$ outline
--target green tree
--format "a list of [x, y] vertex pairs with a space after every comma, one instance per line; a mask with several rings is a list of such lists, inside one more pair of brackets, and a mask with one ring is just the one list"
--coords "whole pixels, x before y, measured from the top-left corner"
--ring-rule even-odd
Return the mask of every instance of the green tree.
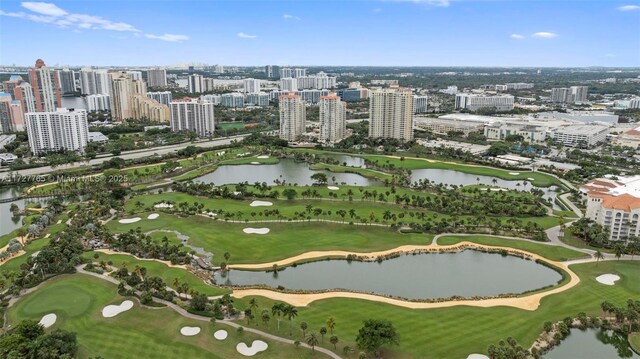
[[285, 188], [282, 193], [288, 200], [292, 200], [296, 198], [297, 194], [297, 191], [291, 188]]
[[300, 327], [302, 331], [302, 336], [305, 337], [306, 337], [306, 331], [308, 328], [308, 324], [304, 321], [300, 323]]
[[368, 352], [373, 352], [375, 356], [379, 356], [381, 347], [385, 345], [399, 345], [399, 337], [392, 323], [387, 320], [382, 320], [370, 319], [365, 321], [356, 338], [356, 343], [359, 348]]
[[334, 349], [335, 351], [336, 349], [336, 348], [338, 341], [339, 341], [337, 336], [333, 335], [332, 335], [329, 340], [332, 345], [333, 343]]
[[319, 342], [316, 334], [312, 332], [306, 338], [306, 343], [312, 347], [312, 351], [315, 351], [315, 346], [319, 344]]
[[324, 336], [327, 332], [327, 328], [325, 327], [321, 327], [319, 331], [319, 332], [321, 336], [321, 341], [323, 344], [324, 338]]

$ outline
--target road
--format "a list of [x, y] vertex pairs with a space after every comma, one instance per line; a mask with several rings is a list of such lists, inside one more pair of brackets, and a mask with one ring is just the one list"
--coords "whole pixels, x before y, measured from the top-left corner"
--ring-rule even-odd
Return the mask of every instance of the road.
[[[109, 160], [114, 157], [118, 157], [127, 160], [148, 157], [154, 155], [164, 155], [190, 146], [201, 147], [209, 147], [229, 145], [234, 140], [239, 140], [250, 134], [241, 135], [197, 142], [190, 142], [174, 145], [164, 146], [138, 150], [126, 151], [117, 156], [109, 155], [103, 155], [88, 162], [76, 162], [55, 167], [47, 166], [27, 169], [11, 172], [15, 175], [20, 176], [34, 176], [41, 175], [56, 171], [81, 167], [91, 165], [98, 165]], [[0, 172], [0, 180], [8, 177], [10, 172]]]

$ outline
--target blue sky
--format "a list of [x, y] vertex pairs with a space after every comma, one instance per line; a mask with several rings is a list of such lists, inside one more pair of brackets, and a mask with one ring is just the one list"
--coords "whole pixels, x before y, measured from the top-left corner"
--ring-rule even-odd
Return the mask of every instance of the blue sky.
[[0, 64], [32, 65], [36, 58], [43, 58], [48, 64], [93, 65], [166, 65], [196, 62], [231, 65], [290, 64], [295, 65], [469, 66], [640, 66], [640, 2], [557, 0], [522, 1], [420, 0], [264, 1], [154, 1], [88, 0], [41, 2], [25, 2], [2, 0], [0, 4]]

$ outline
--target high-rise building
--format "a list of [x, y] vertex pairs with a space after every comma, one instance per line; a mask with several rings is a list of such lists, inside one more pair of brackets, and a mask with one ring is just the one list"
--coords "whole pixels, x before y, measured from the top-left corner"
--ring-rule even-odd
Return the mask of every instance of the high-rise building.
[[420, 96], [414, 95], [414, 113], [423, 113], [427, 112], [428, 98], [427, 96]]
[[126, 71], [129, 75], [132, 80], [143, 80], [142, 72], [140, 71]]
[[75, 72], [69, 69], [58, 70], [60, 88], [61, 86], [62, 95], [74, 94], [76, 91]]
[[221, 101], [220, 105], [224, 107], [240, 108], [244, 107], [244, 103], [245, 99], [243, 94], [235, 92], [234, 93], [230, 93], [222, 94], [221, 97]]
[[280, 74], [280, 67], [278, 66], [272, 65], [269, 65], [265, 66], [265, 73], [266, 77], [272, 79], [279, 78]]
[[194, 99], [189, 99], [182, 101], [175, 101], [170, 103], [170, 107], [171, 117], [170, 121], [172, 131], [194, 131], [201, 137], [208, 137], [213, 135], [215, 130], [214, 113], [214, 103], [207, 103]]
[[32, 153], [37, 154], [45, 153], [51, 151], [59, 151], [63, 150], [72, 151], [83, 153], [87, 144], [88, 134], [87, 112], [85, 110], [73, 109], [59, 108], [55, 111], [49, 112], [31, 112], [25, 114], [29, 143]]
[[15, 100], [10, 103], [10, 116], [12, 124], [11, 124], [13, 132], [19, 132], [25, 130], [25, 122], [24, 109], [20, 101]]
[[369, 97], [370, 99], [370, 105], [369, 136], [376, 138], [380, 137], [387, 138], [394, 138], [407, 141], [413, 139], [413, 116], [414, 112], [413, 105], [413, 96], [411, 91], [407, 89], [393, 88], [370, 91]]
[[321, 141], [327, 143], [335, 143], [340, 141], [345, 138], [346, 132], [346, 103], [342, 101], [336, 94], [331, 94], [328, 96], [321, 96], [319, 103], [320, 140]]
[[89, 95], [84, 98], [85, 99], [86, 107], [89, 112], [100, 111], [106, 111], [110, 110], [110, 96], [101, 94], [95, 94], [93, 95]]
[[298, 89], [298, 83], [296, 78], [286, 77], [280, 79], [280, 89], [283, 91], [297, 91]]
[[107, 70], [101, 69], [93, 70], [89, 68], [82, 68], [79, 73], [81, 93], [84, 95], [91, 95], [96, 94], [111, 95], [111, 80], [110, 75]]
[[0, 92], [0, 133], [8, 133], [13, 132], [12, 126], [11, 111], [10, 106], [12, 102], [12, 97], [9, 93]]
[[49, 69], [45, 64], [43, 60], [39, 59], [35, 62], [35, 67], [31, 68], [29, 72], [29, 76], [36, 104], [36, 111], [41, 112], [50, 112], [55, 111], [56, 108], [61, 107], [61, 92], [59, 78], [54, 70]]
[[157, 69], [151, 69], [147, 70], [147, 82], [148, 86], [153, 88], [156, 87], [167, 87], [167, 82], [166, 69], [159, 68]]
[[552, 88], [551, 95], [551, 101], [554, 103], [564, 103], [567, 101], [568, 89], [566, 88]]
[[569, 88], [569, 92], [567, 101], [573, 103], [582, 103], [587, 102], [588, 92], [588, 86], [572, 86]]
[[159, 102], [160, 103], [168, 106], [172, 100], [172, 93], [169, 91], [164, 91], [160, 92], [147, 92], [147, 97], [148, 97]]
[[261, 80], [257, 79], [249, 78], [243, 80], [243, 85], [245, 94], [246, 93], [256, 93], [260, 92], [261, 82]]
[[509, 111], [514, 109], [514, 96], [505, 94], [506, 95], [495, 95], [493, 96], [481, 94], [460, 93], [455, 96], [455, 109], [466, 109], [472, 111], [476, 111], [482, 108], [494, 108], [498, 111]]
[[291, 142], [296, 140], [305, 132], [306, 110], [304, 101], [298, 96], [290, 94], [288, 95], [279, 96], [279, 117], [280, 123], [279, 136], [280, 138]]
[[245, 101], [246, 104], [250, 106], [268, 106], [269, 104], [269, 94], [262, 92], [258, 93], [253, 93], [247, 94]]
[[131, 104], [132, 99], [134, 95], [146, 95], [146, 86], [142, 80], [132, 80], [130, 76], [127, 72], [117, 72], [115, 73], [111, 73], [112, 81], [112, 94], [110, 98], [110, 104], [112, 115], [112, 120], [117, 121], [121, 121], [135, 118]]
[[299, 78], [299, 77], [303, 77], [307, 76], [306, 73], [306, 69], [302, 68], [296, 68], [294, 71], [294, 77]]
[[189, 93], [199, 93], [203, 92], [202, 89], [203, 76], [197, 74], [193, 74], [188, 76], [188, 89]]
[[12, 95], [13, 99], [20, 102], [23, 111], [28, 112], [36, 112], [36, 108], [35, 99], [32, 86], [27, 82], [23, 80], [21, 76], [17, 75], [12, 75], [9, 80], [4, 82], [4, 88], [6, 92]]
[[279, 76], [281, 79], [284, 78], [290, 78], [294, 77], [294, 73], [293, 69], [289, 68], [280, 68], [279, 72]]
[[137, 94], [132, 97], [131, 105], [132, 107], [133, 118], [138, 119], [145, 119], [154, 122], [163, 122], [167, 123], [170, 122], [170, 111], [168, 106], [160, 103], [159, 102], [141, 94]]

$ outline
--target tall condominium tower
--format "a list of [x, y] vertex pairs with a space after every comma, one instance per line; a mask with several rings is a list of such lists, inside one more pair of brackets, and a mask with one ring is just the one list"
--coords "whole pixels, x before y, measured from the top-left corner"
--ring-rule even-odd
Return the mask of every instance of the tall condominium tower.
[[50, 112], [55, 111], [57, 107], [61, 107], [61, 92], [59, 78], [56, 71], [49, 69], [45, 64], [43, 60], [39, 59], [35, 62], [35, 67], [31, 68], [29, 72], [29, 76], [35, 99], [36, 105], [36, 111], [41, 112]]
[[299, 136], [303, 134], [305, 129], [306, 113], [305, 105], [300, 96], [290, 94], [288, 95], [279, 96], [279, 107], [280, 127], [279, 138], [289, 141], [295, 141]]
[[413, 96], [411, 91], [407, 89], [393, 88], [374, 91], [370, 92], [370, 109], [369, 136], [375, 138], [379, 137], [400, 139], [407, 141], [413, 139]]
[[346, 103], [342, 101], [336, 94], [331, 94], [328, 96], [321, 96], [319, 103], [320, 138], [321, 142], [332, 143], [338, 142], [345, 138], [346, 128]]

